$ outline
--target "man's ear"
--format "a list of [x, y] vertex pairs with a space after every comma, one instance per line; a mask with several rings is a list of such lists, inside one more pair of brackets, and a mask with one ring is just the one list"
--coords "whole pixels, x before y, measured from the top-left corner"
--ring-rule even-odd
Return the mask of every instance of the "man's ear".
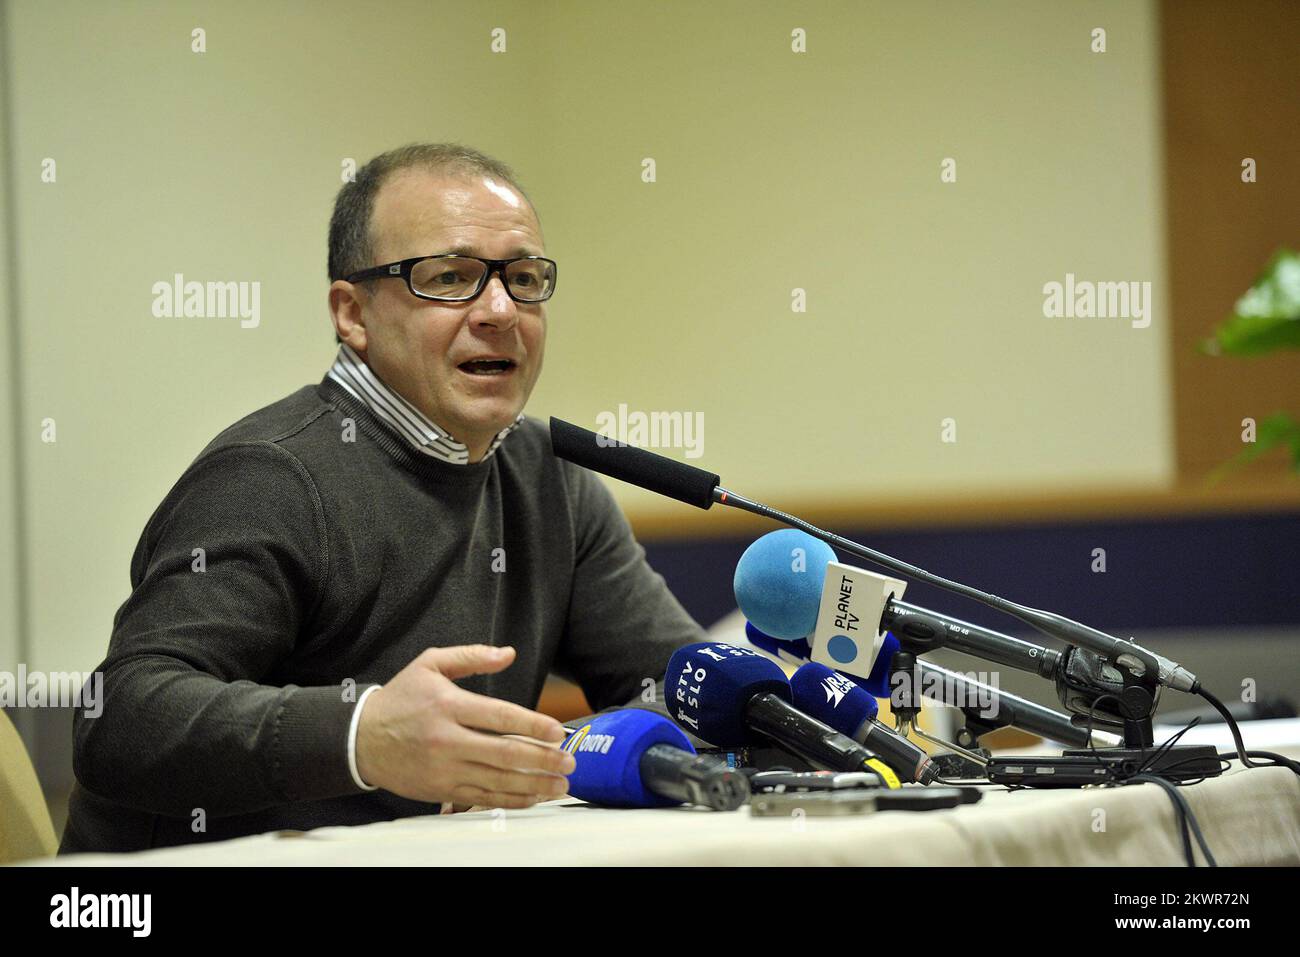
[[334, 327], [338, 338], [364, 359], [366, 347], [365, 305], [369, 295], [363, 286], [336, 279], [328, 289], [328, 302]]

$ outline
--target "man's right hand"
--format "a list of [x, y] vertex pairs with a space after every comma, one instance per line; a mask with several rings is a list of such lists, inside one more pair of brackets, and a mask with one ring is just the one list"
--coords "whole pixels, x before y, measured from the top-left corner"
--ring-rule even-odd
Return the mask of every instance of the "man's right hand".
[[568, 790], [565, 776], [575, 768], [573, 757], [555, 747], [500, 735], [517, 735], [559, 745], [566, 736], [561, 724], [552, 718], [509, 702], [469, 692], [452, 683], [457, 678], [502, 671], [514, 661], [515, 650], [479, 644], [427, 649], [383, 687], [368, 695], [360, 718], [356, 744], [357, 771], [365, 783], [419, 801], [517, 809], [560, 796]]

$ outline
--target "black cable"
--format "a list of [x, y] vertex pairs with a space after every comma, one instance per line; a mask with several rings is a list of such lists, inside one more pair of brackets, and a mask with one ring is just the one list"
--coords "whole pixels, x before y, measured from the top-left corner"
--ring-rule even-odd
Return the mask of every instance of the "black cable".
[[1118, 697], [1111, 694], [1102, 694], [1093, 700], [1089, 708], [1087, 718], [1088, 718], [1087, 729], [1088, 741], [1087, 750], [1092, 751], [1096, 757], [1097, 765], [1105, 765], [1098, 752], [1093, 739], [1093, 725], [1095, 718], [1095, 710], [1102, 701], [1108, 699], [1115, 701], [1117, 705], [1122, 705]]
[[[1209, 866], [1218, 867], [1217, 862], [1209, 848], [1195, 814], [1178, 788], [1203, 781], [1204, 777], [1192, 781], [1173, 782], [1155, 773], [1148, 773], [1148, 769], [1171, 751], [1181, 737], [1201, 722], [1199, 715], [1155, 748], [1144, 759], [1134, 774], [1124, 776], [1118, 767], [1106, 765], [1093, 740], [1093, 728], [1096, 709], [1104, 700], [1109, 699], [1121, 704], [1115, 695], [1103, 694], [1093, 700], [1087, 714], [1088, 751], [1093, 754], [1098, 765], [1107, 767], [1108, 786], [1151, 782], [1165, 791], [1174, 805], [1175, 816], [1188, 867], [1197, 867], [1192, 842], [1193, 835]], [[1196, 691], [1218, 710], [1228, 724], [1237, 748], [1237, 754], [1215, 754], [1222, 764], [1220, 773], [1229, 766], [1233, 757], [1239, 758], [1245, 767], [1283, 766], [1300, 775], [1300, 763], [1273, 752], [1246, 751], [1236, 721], [1219, 700], [1201, 686]], [[1201, 761], [1201, 756], [1194, 756], [1160, 767], [1159, 772], [1167, 772], [1186, 764]], [[1250, 761], [1250, 757], [1267, 758], [1267, 764], [1257, 764]]]
[[[1195, 856], [1192, 848], [1187, 816], [1185, 808], [1178, 800], [1174, 800], [1175, 821], [1183, 846], [1183, 852], [1188, 867], [1195, 867]], [[1132, 782], [1143, 783], [1136, 774], [1122, 783], [1126, 784]]]
[[[1196, 691], [1221, 714], [1228, 725], [1236, 748], [1236, 756], [1246, 768], [1253, 768], [1267, 766], [1281, 766], [1287, 768], [1300, 776], [1300, 763], [1273, 752], [1261, 751], [1246, 751], [1237, 722], [1222, 702], [1201, 686]], [[1251, 755], [1269, 759], [1265, 764], [1255, 764], [1250, 759]]]
[[[1205, 759], [1200, 755], [1194, 755], [1164, 766], [1161, 771], [1166, 772], [1188, 764], [1201, 762]], [[1221, 774], [1230, 769], [1234, 756], [1216, 755], [1220, 764], [1217, 774]], [[1185, 787], [1200, 783], [1208, 779], [1206, 775], [1198, 778], [1185, 780], [1170, 780], [1177, 787]]]
[[[1139, 766], [1134, 774], [1142, 774], [1152, 767], [1159, 759], [1170, 752], [1180, 738], [1200, 722], [1200, 716], [1196, 716], [1184, 727], [1170, 736], [1167, 740], [1154, 750]], [[1167, 765], [1158, 769], [1162, 771], [1167, 770]]]
[[1195, 867], [1196, 863], [1187, 832], [1189, 825], [1209, 866], [1218, 867], [1217, 862], [1209, 849], [1197, 820], [1185, 798], [1172, 783], [1156, 775], [1138, 774], [1127, 778], [1124, 783], [1129, 784], [1134, 782], [1155, 784], [1165, 790], [1173, 802], [1183, 838], [1185, 853], [1189, 867]]
[[[1276, 767], [1285, 767], [1300, 775], [1300, 765], [1295, 761], [1277, 753], [1257, 750], [1249, 750], [1244, 753], [1250, 757], [1266, 758], [1270, 759], [1262, 763], [1251, 763], [1244, 765], [1249, 768]], [[1230, 762], [1234, 760], [1241, 761], [1242, 757], [1240, 753], [1228, 752], [1217, 753], [1219, 758]]]
[[[1199, 715], [1181, 729], [1171, 735], [1159, 746], [1151, 750], [1135, 773], [1124, 776], [1118, 767], [1108, 767], [1109, 785], [1126, 785], [1134, 783], [1154, 783], [1167, 793], [1174, 805], [1176, 822], [1183, 845], [1185, 859], [1189, 867], [1196, 867], [1195, 855], [1191, 843], [1193, 832], [1209, 865], [1217, 868], [1216, 862], [1205, 841], [1198, 822], [1185, 799], [1178, 791], [1176, 784], [1154, 773], [1147, 773], [1147, 769], [1170, 752], [1180, 738], [1200, 722]], [[1092, 742], [1092, 729], [1096, 707], [1104, 698], [1119, 700], [1112, 695], [1102, 695], [1093, 701], [1088, 713], [1089, 750], [1093, 753], [1099, 765], [1104, 765], [1101, 753]], [[1166, 772], [1200, 757], [1185, 759], [1160, 768], [1160, 772]]]
[[933, 779], [944, 786], [961, 788], [976, 787], [1003, 788], [1007, 786], [993, 783], [985, 779], [972, 778], [968, 779], [949, 779], [937, 776]]

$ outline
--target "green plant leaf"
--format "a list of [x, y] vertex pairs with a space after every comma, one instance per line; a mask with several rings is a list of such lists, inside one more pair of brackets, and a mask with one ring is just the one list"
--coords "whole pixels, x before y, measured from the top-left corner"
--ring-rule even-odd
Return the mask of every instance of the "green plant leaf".
[[1211, 355], [1243, 356], [1265, 354], [1281, 348], [1300, 348], [1300, 257], [1294, 250], [1282, 249], [1276, 253], [1263, 273], [1246, 293], [1236, 302], [1234, 314], [1217, 328], [1213, 337], [1202, 342], [1201, 351]]
[[1276, 413], [1259, 423], [1256, 434], [1256, 441], [1247, 445], [1241, 452], [1213, 470], [1207, 480], [1210, 485], [1221, 481], [1225, 476], [1251, 462], [1275, 448], [1285, 446], [1289, 448], [1292, 470], [1300, 472], [1300, 422], [1287, 413]]

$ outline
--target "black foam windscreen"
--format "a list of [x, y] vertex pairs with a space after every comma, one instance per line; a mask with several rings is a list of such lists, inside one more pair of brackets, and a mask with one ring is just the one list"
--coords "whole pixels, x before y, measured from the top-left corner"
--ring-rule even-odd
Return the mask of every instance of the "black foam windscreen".
[[556, 456], [592, 470], [703, 509], [709, 509], [713, 503], [712, 492], [721, 483], [718, 475], [636, 447], [617, 443], [617, 441], [556, 418], [550, 417], [550, 431], [553, 451]]

